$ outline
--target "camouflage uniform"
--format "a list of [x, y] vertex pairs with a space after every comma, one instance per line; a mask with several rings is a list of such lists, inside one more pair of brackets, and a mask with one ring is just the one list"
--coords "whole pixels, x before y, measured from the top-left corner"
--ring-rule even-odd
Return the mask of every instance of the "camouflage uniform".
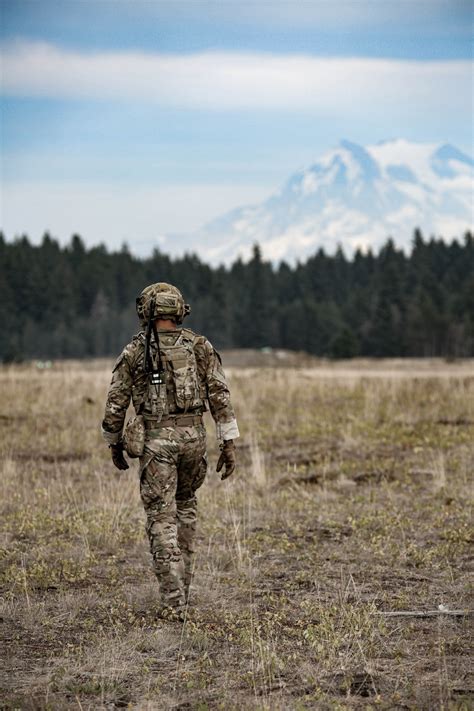
[[[220, 357], [207, 339], [185, 328], [168, 331], [159, 331], [160, 350], [165, 360], [167, 409], [160, 422], [156, 423], [147, 398], [148, 378], [144, 364], [145, 334], [141, 331], [124, 349], [115, 364], [106, 404], [102, 433], [107, 443], [113, 445], [120, 441], [127, 408], [131, 398], [136, 412], [142, 408], [147, 430], [144, 451], [140, 459], [140, 491], [147, 518], [146, 528], [164, 605], [180, 610], [188, 597], [192, 573], [197, 511], [196, 491], [203, 483], [206, 473], [206, 432], [201, 418], [207, 403], [215, 420], [218, 440], [231, 440], [239, 436], [238, 429]], [[173, 363], [167, 361], [167, 353], [180, 339], [194, 355], [199, 393], [193, 407], [185, 412], [177, 405], [172, 373]]]

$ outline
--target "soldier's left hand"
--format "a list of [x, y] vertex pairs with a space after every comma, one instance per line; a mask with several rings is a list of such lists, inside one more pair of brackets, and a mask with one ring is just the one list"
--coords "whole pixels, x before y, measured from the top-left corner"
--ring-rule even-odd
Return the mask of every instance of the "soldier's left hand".
[[219, 473], [225, 464], [225, 470], [221, 476], [221, 480], [228, 478], [235, 471], [236, 461], [236, 457], [235, 444], [233, 440], [225, 440], [221, 447], [221, 453], [216, 466], [216, 471]]
[[126, 470], [130, 467], [124, 457], [123, 450], [123, 443], [120, 442], [116, 444], [110, 445], [112, 460], [115, 467], [120, 470]]

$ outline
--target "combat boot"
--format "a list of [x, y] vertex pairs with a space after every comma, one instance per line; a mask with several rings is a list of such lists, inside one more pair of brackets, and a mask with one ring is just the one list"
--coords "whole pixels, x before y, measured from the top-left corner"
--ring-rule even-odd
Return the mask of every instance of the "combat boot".
[[181, 607], [177, 607], [177, 608], [169, 606], [163, 606], [159, 613], [159, 617], [164, 620], [169, 622], [173, 622], [184, 623], [186, 618], [186, 612], [185, 608]]

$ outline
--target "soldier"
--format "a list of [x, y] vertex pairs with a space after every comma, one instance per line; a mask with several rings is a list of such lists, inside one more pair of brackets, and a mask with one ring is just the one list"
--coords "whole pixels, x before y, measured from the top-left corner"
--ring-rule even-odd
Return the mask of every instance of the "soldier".
[[[179, 290], [168, 283], [155, 283], [145, 288], [137, 299], [136, 306], [142, 329], [124, 349], [114, 365], [101, 431], [111, 450], [113, 463], [120, 471], [129, 468], [123, 453], [124, 448], [130, 456], [139, 456], [140, 491], [147, 518], [146, 527], [156, 575], [160, 586], [164, 616], [182, 618], [185, 605], [188, 600], [193, 567], [197, 508], [196, 490], [203, 484], [206, 473], [206, 434], [202, 416], [207, 403], [215, 423], [221, 451], [216, 470], [220, 472], [224, 468], [221, 479], [229, 477], [235, 470], [235, 440], [239, 433], [220, 357], [207, 339], [182, 326], [183, 319], [190, 311]], [[123, 432], [124, 419], [131, 398], [136, 413]]]

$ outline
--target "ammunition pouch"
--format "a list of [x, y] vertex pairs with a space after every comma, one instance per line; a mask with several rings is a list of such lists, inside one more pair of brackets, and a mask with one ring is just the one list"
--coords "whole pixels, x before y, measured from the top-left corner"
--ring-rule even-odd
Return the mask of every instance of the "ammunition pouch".
[[142, 456], [144, 450], [145, 440], [145, 423], [143, 415], [139, 414], [130, 418], [124, 430], [122, 439], [124, 448], [130, 458], [136, 458]]

